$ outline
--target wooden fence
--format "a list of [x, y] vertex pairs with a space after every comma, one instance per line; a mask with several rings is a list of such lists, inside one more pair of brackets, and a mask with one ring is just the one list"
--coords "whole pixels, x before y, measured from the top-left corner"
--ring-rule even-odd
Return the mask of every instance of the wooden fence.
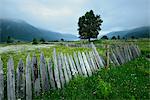
[[73, 55], [66, 54], [60, 53], [56, 53], [56, 51], [54, 48], [53, 52], [53, 57], [48, 60], [50, 61], [46, 62], [46, 61], [43, 53], [41, 53], [40, 57], [40, 61], [39, 64], [35, 55], [35, 53], [31, 59], [29, 54], [26, 59], [26, 63], [25, 65], [22, 59], [20, 59], [16, 72], [14, 69], [14, 62], [11, 56], [9, 59], [7, 65], [7, 88], [8, 89], [4, 90], [4, 80], [3, 63], [1, 59], [0, 60], [0, 100], [4, 100], [4, 93], [6, 93], [5, 96], [7, 96], [6, 99], [11, 100], [21, 99], [32, 100], [33, 95], [38, 96], [41, 92], [45, 92], [50, 90], [51, 89], [58, 89], [63, 88], [65, 84], [68, 84], [70, 80], [78, 75], [81, 75], [86, 77], [91, 76], [94, 72], [107, 65], [107, 67], [109, 66], [109, 62], [113, 63], [115, 65], [120, 65], [137, 57], [140, 55], [140, 51], [138, 47], [139, 46], [133, 45], [119, 46], [113, 49], [110, 49], [108, 45], [107, 48], [107, 60], [104, 60], [102, 56], [100, 56], [96, 49], [95, 45], [92, 42], [91, 46], [93, 51], [85, 52], [74, 52]]

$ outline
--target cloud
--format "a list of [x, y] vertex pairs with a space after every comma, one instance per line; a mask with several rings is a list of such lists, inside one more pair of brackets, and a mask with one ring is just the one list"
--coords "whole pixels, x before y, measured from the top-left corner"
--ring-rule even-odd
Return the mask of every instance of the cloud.
[[33, 2], [29, 1], [31, 2], [25, 2], [24, 5], [19, 5], [22, 6], [21, 9], [22, 11], [31, 16], [33, 16], [40, 20], [45, 21], [47, 21], [51, 19], [53, 20], [58, 18], [60, 17], [64, 17], [71, 16], [73, 13], [74, 12], [70, 9], [66, 7], [56, 8], [51, 7], [50, 5], [48, 6], [49, 5], [45, 6], [45, 5], [41, 3], [36, 1], [31, 1]]
[[70, 33], [78, 35], [77, 27], [78, 18], [83, 15], [87, 11], [92, 10], [90, 9], [94, 10], [95, 14], [100, 14], [102, 19], [103, 19], [102, 28], [100, 34], [106, 34], [107, 32], [121, 30], [128, 29], [140, 26], [149, 25], [150, 23], [150, 14], [149, 7], [150, 1], [148, 0], [113, 0], [115, 1], [109, 0], [1, 0], [0, 7], [0, 17], [22, 19], [35, 26], [46, 29], [65, 33]]

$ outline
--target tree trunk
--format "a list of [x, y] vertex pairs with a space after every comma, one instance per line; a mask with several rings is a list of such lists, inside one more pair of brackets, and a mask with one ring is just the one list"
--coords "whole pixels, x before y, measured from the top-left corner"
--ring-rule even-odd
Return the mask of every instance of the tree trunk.
[[90, 38], [88, 38], [88, 41], [91, 42]]

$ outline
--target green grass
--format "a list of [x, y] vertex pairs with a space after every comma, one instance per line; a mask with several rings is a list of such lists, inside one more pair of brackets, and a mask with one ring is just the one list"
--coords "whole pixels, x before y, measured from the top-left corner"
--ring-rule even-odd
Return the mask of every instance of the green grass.
[[66, 100], [82, 100], [89, 99], [89, 100], [106, 99], [149, 99], [150, 93], [150, 84], [149, 80], [150, 74], [150, 70], [149, 68], [150, 62], [145, 59], [144, 57], [142, 57], [135, 59], [135, 60], [121, 66], [117, 66], [115, 67], [113, 66], [108, 69], [103, 69], [94, 74], [93, 76], [86, 78], [80, 76], [72, 80], [64, 89], [56, 90], [52, 90], [47, 93], [40, 95], [42, 96], [36, 97], [33, 99], [53, 100], [65, 99]]
[[[103, 69], [95, 73], [93, 76], [86, 78], [79, 76], [71, 81], [70, 82], [69, 84], [65, 86], [65, 88], [58, 90], [50, 90], [49, 92], [41, 94], [42, 95], [38, 97], [34, 97], [34, 99], [36, 99], [40, 100], [41, 99], [46, 100], [53, 99], [51, 100], [65, 99], [69, 100], [71, 99], [76, 100], [81, 100], [88, 99], [92, 100], [101, 99], [134, 99], [149, 99], [150, 95], [150, 83], [149, 79], [150, 75], [150, 62], [145, 59], [145, 55], [147, 55], [150, 51], [150, 40], [146, 39], [142, 39], [140, 40], [130, 40], [126, 41], [122, 40], [105, 40], [101, 41], [101, 40], [94, 41], [94, 44], [96, 44], [98, 48], [97, 49], [99, 53], [100, 54], [104, 56], [105, 56], [105, 44], [118, 44], [133, 43], [138, 44], [142, 52], [142, 56], [126, 64], [119, 66], [112, 66], [108, 69]], [[26, 58], [29, 52], [32, 57], [33, 53], [35, 53], [38, 58], [38, 62], [39, 61], [40, 53], [43, 52], [45, 56], [45, 58], [48, 62], [48, 59], [52, 57], [53, 48], [56, 48], [56, 52], [62, 52], [66, 54], [66, 53], [73, 54], [73, 52], [82, 51], [90, 51], [91, 49], [86, 48], [66, 47], [61, 45], [59, 42], [57, 46], [55, 46], [47, 48], [37, 49], [29, 51], [29, 50], [13, 52], [9, 52], [1, 54], [0, 55], [4, 63], [4, 71], [6, 75], [7, 63], [8, 59], [10, 55], [14, 58], [15, 69], [16, 69], [19, 59], [22, 58], [25, 64], [25, 62]], [[1, 44], [0, 46], [6, 46], [6, 44]], [[72, 42], [75, 43], [80, 44], [79, 40], [78, 42]], [[31, 46], [33, 45], [29, 44], [27, 44]], [[87, 42], [81, 41], [85, 43]]]
[[44, 55], [47, 62], [51, 57], [52, 60], [53, 50], [55, 47], [57, 54], [59, 51], [59, 53], [61, 52], [65, 54], [69, 53], [70, 54], [72, 55], [74, 51], [75, 52], [81, 51], [79, 52], [85, 51], [89, 51], [92, 49], [88, 48], [81, 48], [71, 47], [67, 47], [59, 45], [57, 46], [53, 46], [48, 48], [44, 48], [32, 50], [19, 51], [15, 52], [8, 52], [0, 54], [1, 57], [4, 64], [4, 65], [3, 69], [5, 74], [6, 74], [7, 66], [7, 62], [10, 56], [12, 56], [14, 60], [14, 65], [16, 70], [19, 60], [22, 58], [24, 63], [26, 63], [26, 58], [29, 53], [31, 57], [32, 57], [34, 53], [35, 53], [38, 59], [39, 62], [40, 60], [40, 56], [41, 52], [45, 54]]

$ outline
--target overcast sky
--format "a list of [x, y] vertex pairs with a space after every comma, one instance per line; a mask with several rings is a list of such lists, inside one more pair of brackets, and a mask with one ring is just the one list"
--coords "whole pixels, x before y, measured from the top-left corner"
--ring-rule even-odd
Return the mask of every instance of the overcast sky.
[[150, 25], [150, 0], [0, 0], [0, 18], [4, 18], [21, 19], [37, 27], [58, 32], [64, 33], [68, 33], [76, 35], [78, 35], [78, 30], [77, 32], [78, 25], [77, 25], [79, 17], [86, 13], [86, 11], [93, 10], [95, 14], [101, 15], [101, 17], [103, 21], [102, 25], [102, 29], [99, 34], [106, 34], [107, 32], [128, 29], [142, 26], [146, 26]]

